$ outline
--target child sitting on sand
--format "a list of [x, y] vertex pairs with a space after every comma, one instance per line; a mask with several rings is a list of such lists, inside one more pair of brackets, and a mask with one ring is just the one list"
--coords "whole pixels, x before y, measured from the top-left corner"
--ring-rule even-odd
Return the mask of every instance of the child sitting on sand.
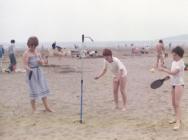
[[102, 71], [99, 75], [95, 77], [96, 80], [102, 77], [106, 72], [109, 66], [113, 74], [113, 90], [115, 105], [115, 109], [119, 109], [118, 96], [118, 89], [120, 88], [121, 93], [123, 101], [123, 106], [122, 111], [125, 111], [126, 109], [126, 103], [127, 99], [126, 94], [127, 76], [127, 72], [126, 68], [122, 62], [117, 58], [112, 56], [112, 51], [109, 49], [104, 49], [103, 51], [103, 55], [105, 59], [104, 62], [104, 67]]
[[164, 68], [160, 68], [160, 70], [166, 72], [166, 73], [171, 75], [171, 81], [172, 89], [171, 93], [172, 97], [172, 104], [175, 112], [175, 116], [176, 116], [175, 120], [170, 121], [169, 123], [171, 124], [175, 123], [174, 127], [173, 128], [174, 130], [178, 130], [180, 128], [181, 124], [181, 111], [180, 106], [181, 98], [183, 93], [184, 87], [184, 81], [183, 77], [184, 75], [184, 71], [185, 65], [183, 60], [184, 50], [180, 47], [178, 46], [172, 50], [173, 61], [172, 63], [171, 70], [166, 69]]

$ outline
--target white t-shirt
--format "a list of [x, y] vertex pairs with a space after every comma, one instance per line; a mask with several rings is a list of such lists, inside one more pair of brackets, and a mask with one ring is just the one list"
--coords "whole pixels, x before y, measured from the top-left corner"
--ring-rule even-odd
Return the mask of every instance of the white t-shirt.
[[171, 84], [174, 85], [184, 85], [184, 80], [183, 78], [184, 74], [184, 70], [185, 66], [183, 59], [182, 59], [178, 61], [173, 61], [172, 64], [171, 68], [171, 72], [176, 70], [180, 70], [179, 71], [176, 75], [172, 75], [171, 78]]
[[120, 70], [123, 70], [123, 76], [126, 76], [127, 75], [127, 71], [125, 66], [118, 58], [114, 57], [112, 57], [113, 62], [110, 63], [104, 59], [104, 67], [107, 68], [109, 67], [114, 76], [117, 76], [120, 72]]

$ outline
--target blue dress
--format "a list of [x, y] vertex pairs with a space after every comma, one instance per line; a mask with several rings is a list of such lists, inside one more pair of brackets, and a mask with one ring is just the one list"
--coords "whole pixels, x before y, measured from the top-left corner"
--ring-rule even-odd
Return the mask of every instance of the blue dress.
[[47, 82], [43, 74], [43, 72], [40, 68], [38, 62], [41, 59], [37, 56], [33, 56], [31, 57], [30, 57], [28, 61], [29, 65], [29, 66], [32, 70], [32, 73], [31, 71], [27, 71], [26, 76], [27, 82], [29, 86], [30, 95], [31, 99], [40, 99], [47, 96], [50, 92], [48, 87]]

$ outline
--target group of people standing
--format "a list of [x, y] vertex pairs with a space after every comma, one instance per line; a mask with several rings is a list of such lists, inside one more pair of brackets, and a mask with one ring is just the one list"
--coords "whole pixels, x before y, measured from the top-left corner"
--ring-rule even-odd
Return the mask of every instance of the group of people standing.
[[[31, 100], [32, 113], [36, 112], [36, 103], [35, 103], [37, 99], [42, 99], [46, 112], [52, 112], [51, 108], [49, 107], [47, 97], [51, 93], [48, 87], [47, 82], [40, 66], [48, 62], [42, 57], [40, 52], [36, 49], [39, 43], [38, 37], [33, 36], [28, 39], [27, 44], [27, 48], [23, 55], [23, 60], [24, 66], [26, 70], [26, 77], [29, 89], [29, 93]], [[174, 130], [178, 130], [181, 126], [181, 111], [180, 107], [181, 99], [183, 93], [184, 87], [184, 78], [183, 80], [184, 72], [184, 67], [185, 67], [183, 59], [184, 52], [183, 48], [179, 46], [175, 47], [172, 51], [172, 56], [173, 60], [172, 65], [170, 70], [164, 67], [164, 55], [165, 51], [163, 41], [159, 39], [159, 43], [156, 46], [157, 58], [156, 65], [156, 69], [163, 72], [167, 73], [171, 78], [171, 86], [172, 104], [174, 109], [175, 115], [175, 119], [169, 122], [171, 124], [175, 124], [173, 128]], [[121, 109], [122, 111], [126, 111], [127, 105], [127, 77], [128, 73], [126, 68], [122, 61], [116, 57], [114, 57], [112, 51], [109, 49], [103, 49], [104, 65], [102, 71], [93, 79], [98, 80], [106, 73], [107, 69], [110, 69], [113, 75], [113, 93], [114, 97], [115, 109], [120, 109], [118, 96], [119, 88], [122, 96], [123, 105]], [[9, 71], [14, 71], [16, 63], [14, 47], [15, 40], [11, 40], [11, 44], [8, 50], [10, 61], [11, 63], [9, 67]], [[0, 49], [0, 58], [1, 56], [1, 47]], [[160, 61], [160, 66], [159, 64]]]

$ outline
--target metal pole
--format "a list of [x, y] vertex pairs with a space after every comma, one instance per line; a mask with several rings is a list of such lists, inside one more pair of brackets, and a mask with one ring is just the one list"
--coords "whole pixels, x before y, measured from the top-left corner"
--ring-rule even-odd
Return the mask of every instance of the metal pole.
[[84, 34], [82, 34], [82, 44], [80, 53], [81, 61], [81, 88], [80, 103], [80, 122], [82, 125], [83, 121], [83, 59], [82, 61], [83, 53], [82, 55], [83, 51], [84, 43], [84, 37], [85, 39]]

